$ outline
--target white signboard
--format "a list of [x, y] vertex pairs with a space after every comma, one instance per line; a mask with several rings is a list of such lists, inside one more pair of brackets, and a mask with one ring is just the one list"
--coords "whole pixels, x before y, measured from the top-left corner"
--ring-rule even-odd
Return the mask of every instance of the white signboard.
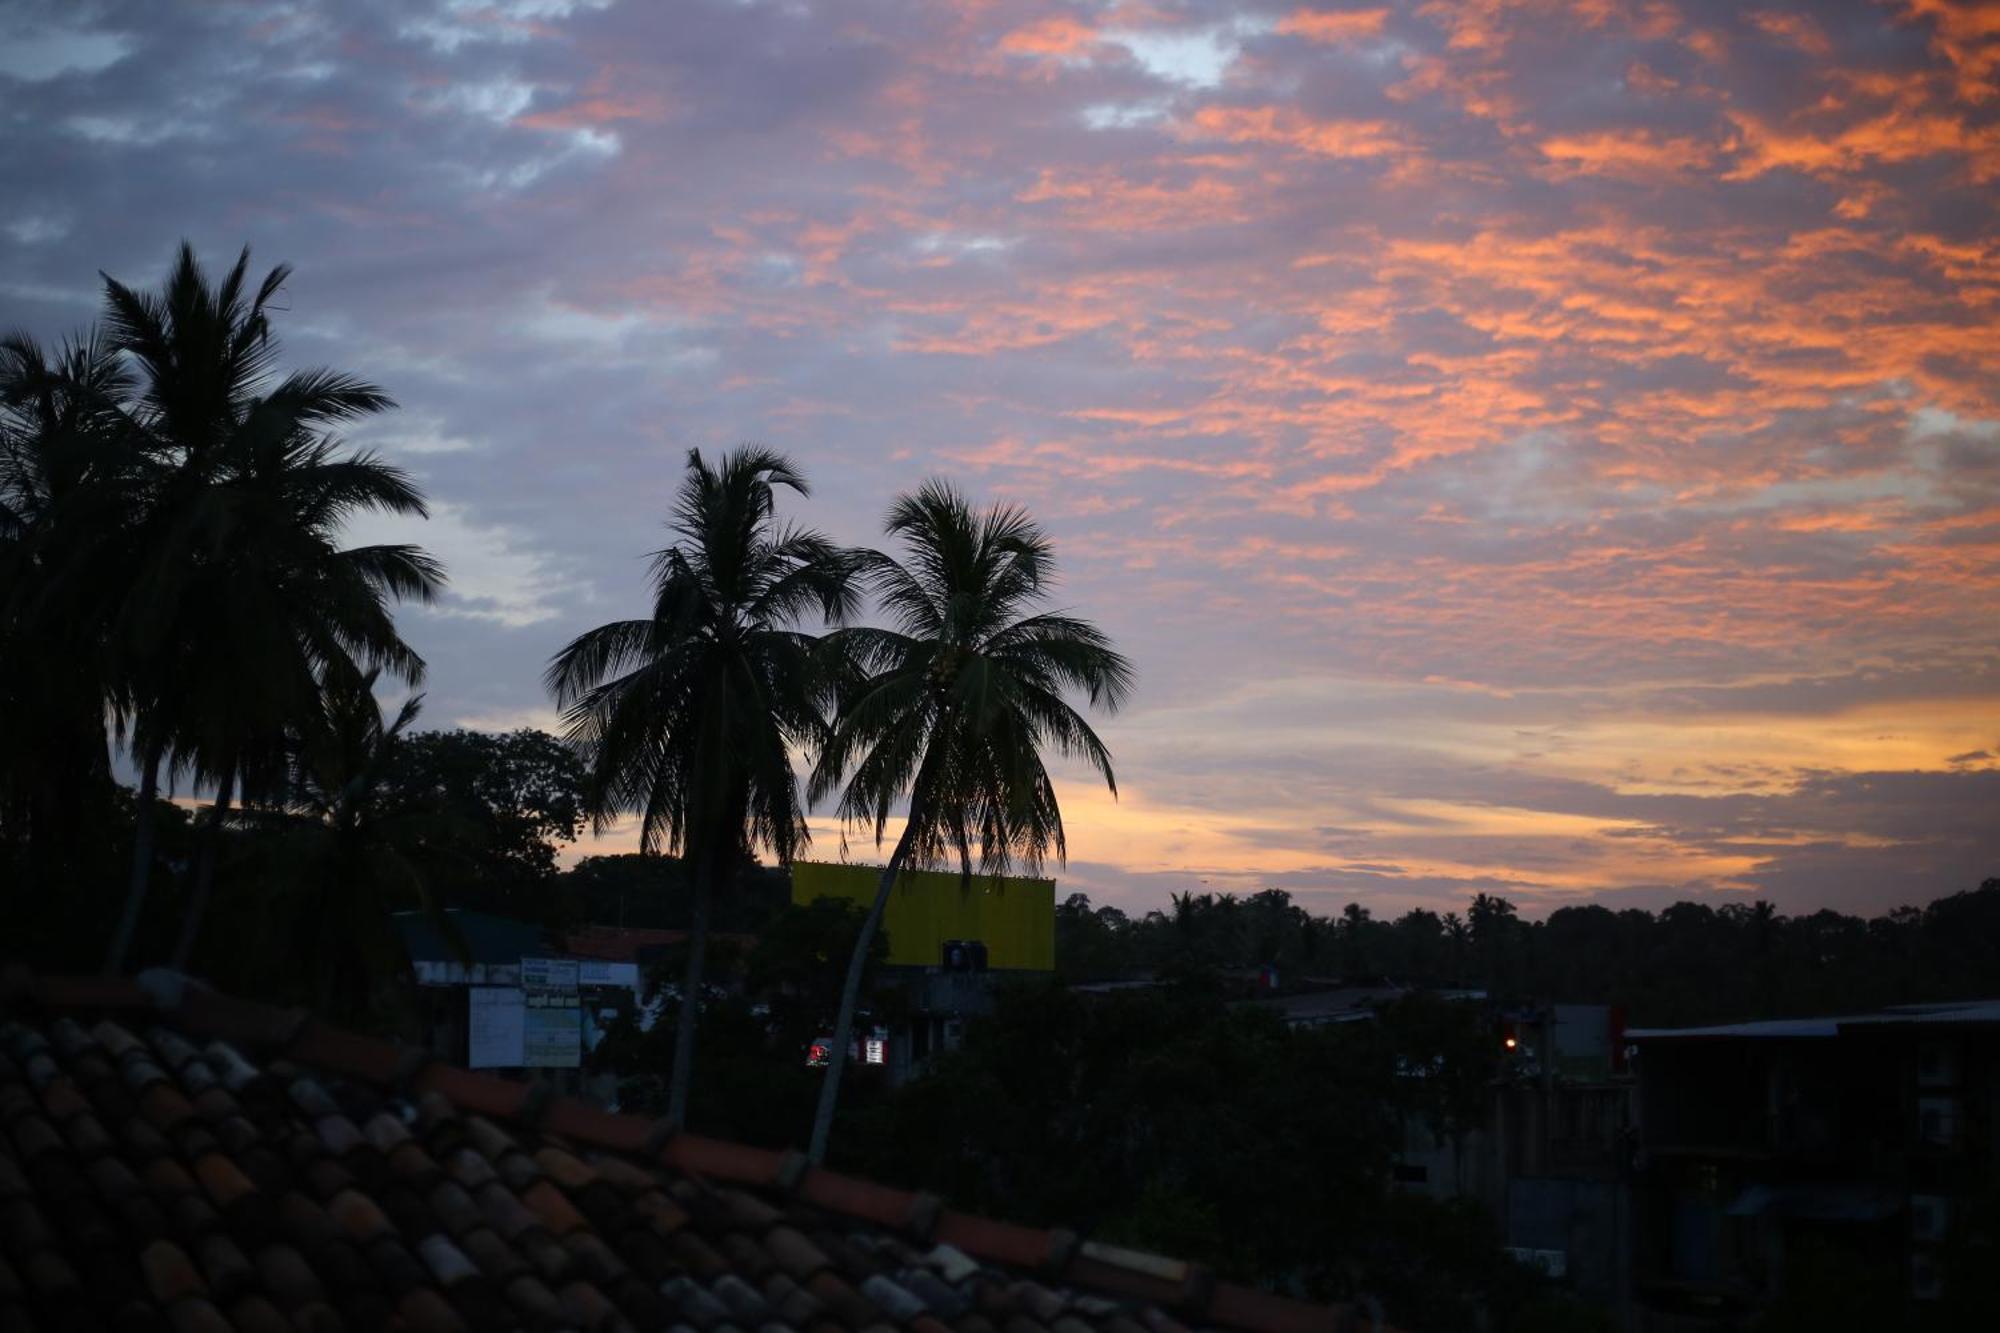
[[455, 961], [418, 959], [413, 961], [413, 968], [419, 985], [443, 987], [468, 985], [511, 986], [518, 984], [520, 969], [517, 963], [476, 963], [468, 965]]
[[522, 1063], [524, 1067], [576, 1068], [582, 1061], [582, 1017], [578, 987], [580, 967], [576, 959], [522, 958], [521, 967], [524, 1008]]
[[521, 1065], [525, 1067], [575, 1068], [580, 1064], [582, 1051], [581, 1036], [582, 1015], [576, 993], [550, 992], [526, 992]]
[[468, 1068], [515, 1068], [522, 1066], [524, 1049], [524, 1002], [522, 990], [515, 987], [471, 987], [468, 991]]
[[1566, 1254], [1565, 1250], [1521, 1247], [1506, 1247], [1506, 1251], [1514, 1260], [1529, 1267], [1538, 1269], [1548, 1276], [1560, 1279], [1566, 1275]]
[[580, 960], [578, 964], [578, 981], [581, 986], [598, 987], [620, 987], [637, 991], [640, 985], [639, 970], [637, 964], [592, 960]]
[[524, 958], [520, 962], [520, 983], [524, 989], [538, 988], [542, 989], [575, 991], [579, 984], [579, 960], [552, 958]]

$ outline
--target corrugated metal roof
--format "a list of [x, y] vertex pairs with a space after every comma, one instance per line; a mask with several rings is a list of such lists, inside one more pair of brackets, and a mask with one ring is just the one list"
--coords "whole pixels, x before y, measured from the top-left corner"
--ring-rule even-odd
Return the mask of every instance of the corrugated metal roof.
[[1829, 1039], [1839, 1036], [1844, 1029], [1867, 1026], [1927, 1026], [1951, 1024], [2000, 1024], [2000, 999], [1901, 1006], [1881, 1011], [1849, 1015], [1769, 1020], [1686, 1028], [1634, 1028], [1624, 1034], [1628, 1041], [1715, 1039], [1752, 1040], [1796, 1040]]
[[2000, 1024], [2000, 1000], [1984, 1000], [1950, 1004], [1901, 1006], [1853, 1021], [1858, 1024], [1877, 1025], [1907, 1025], [1926, 1026], [1950, 1024]]
[[518, 964], [523, 956], [544, 956], [551, 951], [540, 926], [487, 913], [451, 907], [443, 913], [464, 942], [466, 953], [462, 956], [425, 912], [411, 911], [395, 913], [392, 918], [413, 961], [484, 964]]

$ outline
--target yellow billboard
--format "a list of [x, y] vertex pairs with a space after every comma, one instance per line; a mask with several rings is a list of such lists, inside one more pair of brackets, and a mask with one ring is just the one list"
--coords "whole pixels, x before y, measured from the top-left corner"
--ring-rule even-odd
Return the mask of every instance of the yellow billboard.
[[[1022, 877], [974, 876], [969, 884], [956, 872], [903, 871], [891, 891], [881, 924], [889, 939], [888, 963], [897, 965], [938, 966], [946, 940], [979, 940], [986, 945], [989, 968], [1050, 971], [1054, 966], [1054, 880]], [[803, 907], [822, 897], [845, 899], [868, 909], [879, 887], [882, 868], [865, 865], [795, 862], [791, 866], [792, 902]]]

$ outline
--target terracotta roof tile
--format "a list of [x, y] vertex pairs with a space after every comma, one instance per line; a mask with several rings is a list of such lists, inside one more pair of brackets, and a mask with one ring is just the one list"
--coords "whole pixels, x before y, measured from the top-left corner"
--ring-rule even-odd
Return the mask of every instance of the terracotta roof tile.
[[440, 1181], [432, 1187], [427, 1197], [431, 1207], [445, 1231], [452, 1236], [461, 1236], [485, 1225], [485, 1215], [473, 1197], [456, 1181], [446, 1179]]
[[171, 1241], [162, 1239], [153, 1242], [138, 1254], [139, 1263], [149, 1289], [161, 1305], [170, 1305], [175, 1301], [206, 1291], [206, 1285], [189, 1256], [181, 1247]]
[[232, 1326], [222, 1312], [206, 1299], [190, 1298], [171, 1306], [167, 1312], [172, 1327], [178, 1333], [231, 1333]]
[[522, 1252], [541, 1279], [556, 1286], [572, 1277], [575, 1264], [568, 1252], [544, 1230], [534, 1228], [513, 1239], [516, 1248]]
[[852, 1328], [862, 1328], [876, 1318], [876, 1307], [841, 1276], [829, 1269], [814, 1275], [806, 1284], [808, 1290], [837, 1318]]
[[234, 1241], [228, 1235], [212, 1234], [201, 1239], [194, 1248], [197, 1260], [210, 1288], [219, 1299], [227, 1301], [248, 1288], [256, 1279], [249, 1261]]
[[764, 1236], [764, 1244], [780, 1266], [794, 1278], [802, 1282], [829, 1265], [831, 1261], [827, 1255], [796, 1229], [788, 1226], [778, 1226]]
[[528, 1271], [528, 1265], [518, 1252], [512, 1249], [490, 1228], [481, 1227], [456, 1237], [456, 1242], [461, 1251], [475, 1263], [486, 1277], [497, 1282], [503, 1282]]
[[263, 1247], [257, 1254], [256, 1262], [261, 1285], [284, 1307], [294, 1309], [324, 1300], [325, 1293], [321, 1283], [297, 1248], [280, 1242], [273, 1242]]
[[327, 1213], [349, 1239], [357, 1243], [364, 1243], [391, 1231], [390, 1221], [376, 1202], [352, 1187], [341, 1189], [328, 1202]]
[[815, 1296], [783, 1274], [773, 1273], [765, 1279], [762, 1293], [780, 1321], [795, 1326], [803, 1326], [823, 1314], [824, 1306]]
[[652, 1230], [663, 1236], [670, 1236], [689, 1223], [689, 1214], [663, 1192], [656, 1189], [648, 1193], [637, 1196], [633, 1201], [633, 1210], [644, 1216]]
[[683, 1271], [703, 1280], [710, 1280], [730, 1270], [728, 1261], [708, 1243], [689, 1229], [675, 1233], [668, 1243], [668, 1251], [674, 1263]]
[[395, 1234], [383, 1234], [368, 1242], [364, 1248], [370, 1266], [379, 1277], [384, 1288], [395, 1296], [414, 1288], [424, 1286], [430, 1281], [427, 1270]]
[[240, 1298], [228, 1308], [229, 1319], [225, 1327], [231, 1327], [244, 1333], [291, 1333], [293, 1324], [265, 1297], [252, 1293]]
[[580, 1327], [593, 1330], [610, 1328], [619, 1322], [617, 1310], [596, 1287], [585, 1281], [574, 1281], [563, 1286], [558, 1293], [558, 1301], [565, 1317]]
[[758, 1281], [775, 1269], [775, 1263], [766, 1247], [746, 1234], [733, 1233], [721, 1237], [719, 1246], [735, 1273], [750, 1281]]
[[554, 1293], [538, 1278], [530, 1274], [524, 1274], [507, 1282], [502, 1294], [510, 1305], [528, 1319], [543, 1326], [553, 1326], [562, 1319], [561, 1307]]
[[226, 1210], [256, 1191], [256, 1186], [234, 1161], [223, 1153], [219, 1145], [199, 1157], [194, 1163], [195, 1176], [214, 1204], [220, 1209]]
[[804, 1165], [801, 1157], [685, 1133], [411, 1055], [394, 1046], [154, 974], [145, 983], [34, 977], [17, 969], [0, 978], [0, 1326], [230, 1331], [674, 1328], [692, 1333], [1185, 1333], [1182, 1321], [1256, 1333], [1333, 1333], [1340, 1312], [1213, 1281], [1190, 1265], [946, 1210], [934, 1198]]
[[581, 1213], [561, 1190], [549, 1181], [537, 1179], [519, 1192], [520, 1201], [528, 1206], [551, 1233], [561, 1238], [588, 1225]]
[[403, 1296], [397, 1307], [401, 1320], [418, 1333], [459, 1333], [467, 1327], [464, 1320], [451, 1305], [438, 1292], [422, 1287], [414, 1287]]

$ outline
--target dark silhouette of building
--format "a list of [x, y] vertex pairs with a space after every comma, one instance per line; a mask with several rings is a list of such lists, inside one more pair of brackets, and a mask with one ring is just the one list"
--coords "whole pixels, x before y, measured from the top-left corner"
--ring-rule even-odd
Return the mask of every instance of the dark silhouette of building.
[[1807, 1302], [1834, 1281], [1861, 1301], [1901, 1310], [1902, 1327], [1973, 1297], [1966, 1284], [2000, 1283], [1988, 1261], [1973, 1269], [1961, 1257], [2000, 1185], [2000, 1000], [1907, 1006], [1868, 1014], [1628, 1032], [1638, 1078], [1639, 1143], [1633, 1179], [1633, 1289], [1637, 1327], [1650, 1331], [1731, 1327], [1777, 1306]]

